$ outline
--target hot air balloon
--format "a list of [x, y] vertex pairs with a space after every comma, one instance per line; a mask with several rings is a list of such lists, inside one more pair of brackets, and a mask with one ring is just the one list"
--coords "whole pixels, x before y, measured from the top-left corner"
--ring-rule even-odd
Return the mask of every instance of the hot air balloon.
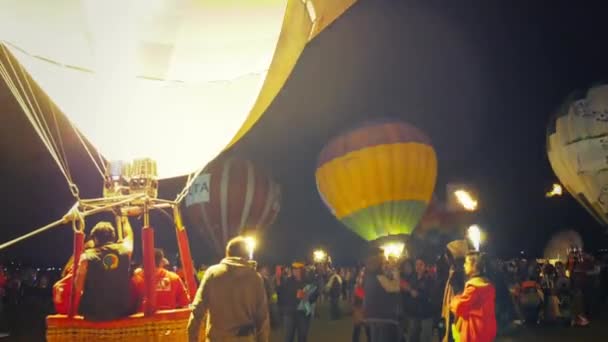
[[551, 120], [547, 132], [547, 154], [552, 167], [564, 188], [599, 222], [605, 225], [608, 223], [608, 85], [604, 84], [589, 88], [585, 91], [572, 93]]
[[226, 244], [230, 239], [240, 234], [254, 234], [262, 232], [273, 223], [279, 211], [281, 195], [280, 186], [264, 173], [254, 166], [253, 162], [234, 158], [223, 158], [210, 163], [197, 178], [185, 199], [185, 213], [191, 224], [201, 229], [205, 236], [209, 238], [218, 255], [223, 255]]
[[574, 249], [582, 250], [583, 246], [583, 241], [579, 233], [573, 230], [564, 230], [553, 234], [544, 249], [544, 258], [548, 259], [566, 261], [570, 252]]
[[441, 202], [434, 197], [413, 234], [423, 238], [430, 235], [434, 239], [441, 238], [441, 243], [446, 239], [458, 239], [463, 237], [465, 231], [475, 220], [475, 211], [477, 210], [478, 202], [471, 186], [467, 184], [450, 183], [446, 185], [446, 203]]
[[316, 180], [319, 194], [334, 216], [352, 231], [365, 240], [370, 241], [411, 234], [424, 212], [431, 198], [436, 181], [437, 163], [435, 152], [428, 137], [416, 127], [399, 121], [386, 120], [366, 123], [331, 140], [321, 151], [316, 172]]
[[[243, 0], [218, 1], [118, 0], [97, 1], [91, 0], [6, 0], [0, 6], [0, 61], [3, 76], [34, 124], [44, 130], [45, 126], [40, 117], [47, 115], [46, 122], [53, 128], [49, 113], [40, 113], [43, 102], [51, 101], [106, 159], [130, 161], [137, 158], [151, 158], [158, 163], [158, 175], [161, 179], [192, 173], [217, 156], [218, 152], [242, 137], [260, 117], [281, 88], [306, 44], [349, 7], [355, 0], [322, 1], [274, 0], [259, 1]], [[50, 99], [37, 98], [31, 90], [35, 81]]]
[[[282, 87], [306, 45], [357, 0], [280, 0], [183, 0], [103, 0], [8, 0], [0, 2], [0, 74], [65, 177], [76, 203], [66, 216], [21, 237], [0, 245], [0, 249], [71, 221], [74, 229], [74, 273], [77, 273], [78, 258], [82, 253], [86, 217], [103, 211], [118, 212], [143, 210], [142, 247], [146, 293], [154, 292], [154, 234], [149, 222], [151, 210], [173, 209], [178, 244], [187, 287], [191, 294], [196, 288], [186, 231], [183, 225], [179, 207], [203, 166], [246, 134], [266, 110]], [[105, 334], [116, 340], [146, 341], [162, 335], [171, 340], [187, 340], [186, 323], [190, 314], [188, 309], [156, 316], [154, 300], [152, 295], [145, 301], [144, 316], [101, 326], [91, 322], [82, 323], [71, 318], [77, 309], [72, 306], [68, 317], [50, 317], [47, 321], [47, 340], [54, 341], [95, 339]], [[100, 172], [104, 186], [104, 198], [83, 199], [71, 174], [63, 146], [62, 134], [67, 131], [77, 136]], [[173, 200], [157, 199], [157, 180], [190, 175], [183, 191]], [[107, 167], [106, 161], [123, 161], [127, 163], [112, 163]], [[141, 326], [152, 327], [142, 334]]]
[[418, 239], [424, 240], [433, 246], [440, 247], [455, 239], [462, 238], [464, 229], [461, 223], [461, 215], [447, 212], [441, 204], [437, 203], [431, 203], [418, 224], [413, 233]]

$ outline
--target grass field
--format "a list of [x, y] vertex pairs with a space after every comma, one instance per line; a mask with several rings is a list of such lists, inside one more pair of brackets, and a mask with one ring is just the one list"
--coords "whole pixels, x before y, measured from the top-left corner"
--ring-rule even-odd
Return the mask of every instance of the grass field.
[[[350, 308], [345, 305], [343, 307], [344, 317], [340, 320], [333, 321], [328, 319], [329, 308], [325, 304], [316, 309], [319, 310], [321, 318], [315, 318], [311, 323], [310, 331], [308, 341], [312, 342], [319, 341], [351, 341], [352, 323], [350, 312]], [[280, 329], [272, 332], [271, 339], [272, 342], [282, 342], [284, 337], [283, 329]], [[361, 341], [365, 341], [364, 336]]]
[[[599, 342], [608, 341], [608, 329], [605, 328], [608, 324], [608, 316], [605, 314], [602, 318], [591, 320], [591, 324], [587, 327], [552, 326], [542, 325], [530, 327], [522, 327], [511, 330], [508, 335], [499, 336], [495, 342], [539, 342], [543, 341], [560, 342], [574, 342], [579, 341], [590, 342], [597, 341]], [[322, 305], [318, 308], [321, 318], [312, 320], [308, 341], [313, 342], [341, 342], [351, 341], [352, 323], [349, 306], [343, 305], [344, 316], [341, 320], [333, 321], [328, 319], [328, 306]], [[271, 336], [271, 342], [283, 342], [283, 331], [279, 329], [273, 332]], [[366, 342], [364, 335], [362, 334], [361, 342]], [[433, 342], [438, 341], [438, 337], [436, 335]]]

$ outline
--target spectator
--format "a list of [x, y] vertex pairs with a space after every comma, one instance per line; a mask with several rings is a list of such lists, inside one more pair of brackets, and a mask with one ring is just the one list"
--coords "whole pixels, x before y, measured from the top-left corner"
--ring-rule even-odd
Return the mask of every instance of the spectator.
[[454, 296], [450, 305], [452, 311], [457, 317], [457, 323], [452, 327], [455, 340], [465, 342], [490, 342], [495, 339], [497, 329], [495, 315], [495, 288], [486, 277], [486, 263], [485, 256], [476, 252], [469, 252], [466, 257], [464, 266], [465, 274], [469, 279], [465, 284], [464, 292], [460, 295]]
[[198, 342], [203, 320], [206, 317], [204, 337], [209, 342], [232, 340], [238, 340], [262, 342], [268, 342], [270, 331], [267, 298], [263, 279], [251, 266], [248, 259], [249, 253], [247, 241], [244, 237], [237, 237], [228, 242], [226, 249], [226, 256], [219, 264], [209, 267], [197, 291], [193, 304], [193, 310], [188, 323], [189, 341]]

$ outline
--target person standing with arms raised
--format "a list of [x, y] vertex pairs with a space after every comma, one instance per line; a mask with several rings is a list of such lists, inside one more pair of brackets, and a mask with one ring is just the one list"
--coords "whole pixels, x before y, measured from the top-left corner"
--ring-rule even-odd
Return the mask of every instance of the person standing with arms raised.
[[105, 221], [100, 222], [92, 229], [90, 236], [94, 243], [94, 247], [85, 250], [80, 258], [78, 270], [76, 275], [75, 290], [83, 294], [79, 305], [79, 312], [85, 319], [95, 321], [106, 321], [128, 316], [132, 313], [131, 300], [129, 267], [133, 248], [133, 233], [127, 216], [121, 216], [124, 238], [120, 241], [116, 241], [116, 233], [112, 224]]

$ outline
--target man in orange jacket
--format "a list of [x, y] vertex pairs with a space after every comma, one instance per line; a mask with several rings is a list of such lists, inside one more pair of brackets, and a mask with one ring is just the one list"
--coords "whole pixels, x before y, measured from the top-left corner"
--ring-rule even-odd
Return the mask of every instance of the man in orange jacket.
[[[159, 310], [169, 310], [189, 306], [190, 300], [184, 284], [180, 278], [176, 273], [169, 271], [164, 268], [164, 260], [166, 260], [162, 249], [155, 249], [155, 262], [156, 266], [155, 275], [156, 305]], [[144, 296], [144, 271], [136, 271], [133, 276], [133, 282], [138, 309], [143, 308]]]

